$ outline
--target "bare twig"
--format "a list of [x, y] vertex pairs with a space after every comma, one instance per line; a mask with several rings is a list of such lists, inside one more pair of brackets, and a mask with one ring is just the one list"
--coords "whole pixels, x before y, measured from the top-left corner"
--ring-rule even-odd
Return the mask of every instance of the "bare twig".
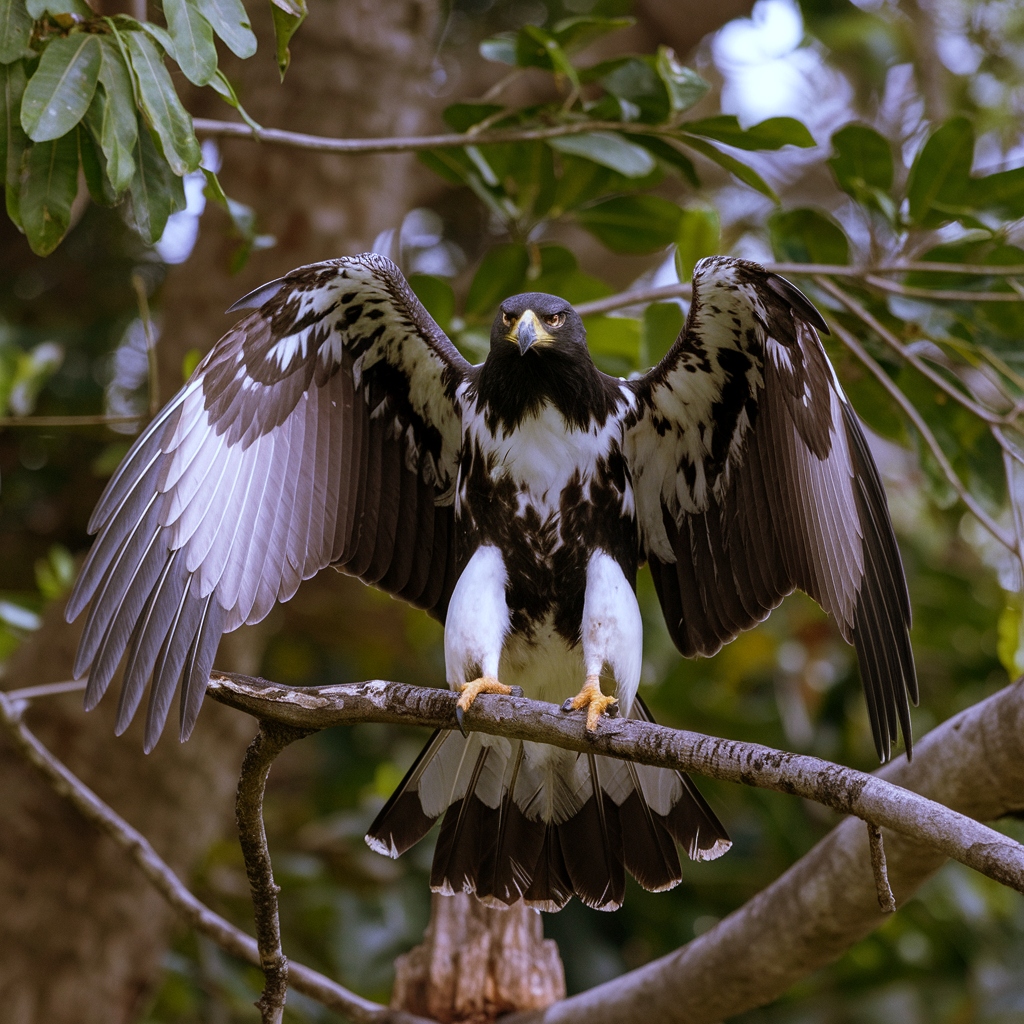
[[[801, 796], [920, 841], [1020, 892], [1024, 892], [1024, 847], [1001, 833], [879, 778], [809, 756], [664, 727], [634, 719], [603, 719], [596, 734], [586, 733], [583, 717], [564, 713], [554, 705], [522, 698], [487, 696], [478, 699], [464, 718], [465, 729], [620, 758]], [[291, 689], [253, 677], [216, 672], [211, 678], [209, 693], [216, 700], [265, 720], [311, 730], [357, 721], [414, 724], [438, 728], [456, 728], [456, 693], [383, 681], [313, 688]]]
[[262, 1024], [281, 1024], [287, 991], [289, 965], [282, 948], [278, 904], [279, 888], [274, 881], [263, 817], [263, 803], [266, 781], [273, 761], [288, 744], [307, 735], [308, 731], [261, 721], [259, 730], [247, 750], [241, 770], [236, 799], [236, 824], [253, 900], [255, 925], [261, 964], [265, 977], [265, 987], [256, 1005], [260, 1011]]
[[990, 534], [1014, 554], [1019, 554], [1015, 537], [996, 522], [972, 495], [958, 475], [921, 414], [897, 385], [864, 348], [856, 337], [839, 323], [834, 321], [830, 325], [834, 333], [879, 382], [899, 406], [918, 431], [936, 460], [945, 477], [967, 507]]
[[837, 299], [866, 326], [880, 337], [891, 349], [954, 400], [989, 424], [1002, 425], [1012, 420], [1014, 415], [1007, 416], [993, 411], [975, 402], [961, 390], [953, 385], [925, 361], [910, 350], [889, 330], [860, 303], [827, 277], [819, 275], [814, 278], [816, 284]]
[[865, 282], [883, 291], [908, 297], [923, 298], [935, 301], [948, 301], [1021, 302], [1022, 296], [1015, 292], [998, 292], [940, 289], [906, 285], [901, 283], [889, 281], [873, 273], [865, 273], [863, 278]]
[[[193, 928], [211, 939], [230, 954], [257, 967], [261, 966], [260, 952], [255, 940], [209, 909], [190, 892], [144, 837], [115, 812], [47, 750], [22, 721], [22, 703], [11, 700], [12, 694], [0, 691], [0, 723], [23, 758], [37, 769], [54, 791], [123, 849], [174, 910]], [[292, 962], [288, 979], [294, 988], [356, 1024], [429, 1024], [423, 1018], [390, 1009], [351, 992], [320, 973]]]
[[84, 690], [88, 684], [88, 678], [80, 680], [69, 680], [8, 691], [6, 693], [8, 700], [16, 702], [27, 701], [42, 697]]
[[897, 908], [895, 898], [889, 883], [882, 833], [880, 827], [868, 821], [867, 826], [871, 859], [871, 863], [879, 906], [883, 913], [894, 913]]

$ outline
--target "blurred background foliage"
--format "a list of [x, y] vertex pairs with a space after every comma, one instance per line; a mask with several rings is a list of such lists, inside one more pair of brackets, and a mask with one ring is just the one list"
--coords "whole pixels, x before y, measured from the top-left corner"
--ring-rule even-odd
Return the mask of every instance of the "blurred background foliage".
[[[911, 260], [995, 267], [991, 273], [903, 274], [888, 291], [838, 276], [831, 280], [889, 335], [866, 329], [863, 315], [806, 276], [797, 280], [854, 335], [918, 413], [985, 516], [1013, 542], [1021, 444], [1012, 422], [1024, 392], [1024, 304], [959, 293], [1018, 296], [997, 266], [1024, 264], [1020, 223], [1024, 212], [1024, 10], [1014, 1], [764, 0], [705, 39], [686, 63], [666, 50], [637, 56], [615, 51], [614, 35], [587, 49], [630, 10], [626, 0], [455, 0], [438, 41], [437, 68], [482, 57], [499, 67], [482, 99], [451, 95], [444, 119], [455, 132], [589, 118], [626, 127], [544, 142], [431, 151], [419, 157], [444, 182], [429, 205], [410, 210], [373, 244], [401, 264], [420, 297], [469, 357], [482, 358], [495, 304], [516, 290], [548, 290], [585, 304], [624, 289], [686, 283], [699, 257], [714, 252], [803, 263], [876, 265]], [[205, 196], [230, 206], [216, 179], [218, 149], [209, 142], [181, 167], [180, 195], [159, 235], [103, 205], [68, 204], [68, 236], [45, 260], [28, 252], [10, 221], [0, 223], [0, 566], [0, 660], [37, 626], [43, 606], [68, 590], [92, 505], [150, 408], [151, 363], [138, 294], [152, 296], [157, 327], [166, 266], [189, 258]], [[266, 805], [288, 953], [366, 995], [387, 999], [395, 956], [420, 940], [428, 915], [432, 837], [395, 863], [367, 850], [362, 835], [425, 738], [413, 730], [361, 725], [322, 734], [290, 748], [275, 766]], [[1021, 564], [963, 505], [933, 450], [863, 361], [833, 337], [827, 345], [855, 405], [871, 429], [910, 581], [922, 701], [914, 716], [916, 735], [993, 692], [1023, 669]], [[742, 1018], [757, 1023], [1024, 1022], [1024, 899], [957, 865], [948, 865], [877, 932], [774, 1004]], [[853, 654], [815, 604], [799, 595], [710, 660], [683, 662], [672, 648], [647, 573], [638, 588], [645, 622], [644, 697], [663, 723], [799, 750], [871, 771], [875, 760]], [[631, 884], [623, 910], [603, 915], [573, 903], [544, 926], [559, 943], [572, 993], [662, 955], [704, 931], [767, 885], [836, 823], [827, 810], [780, 795], [700, 782], [736, 842], [727, 858], [686, 868], [683, 884], [669, 894], [648, 894]], [[442, 685], [441, 628], [423, 615], [351, 581], [328, 587], [307, 584], [287, 611], [272, 614], [261, 674], [285, 684], [312, 685], [378, 677]], [[165, 983], [145, 1019], [153, 1024], [252, 1021], [261, 978], [194, 935], [184, 935], [168, 958]], [[622, 376], [658, 361], [684, 322], [685, 301], [672, 299], [587, 317], [591, 349], [602, 368]], [[211, 850], [192, 881], [199, 896], [245, 928], [252, 916], [240, 852], [230, 836]], [[231, 205], [237, 265], [270, 244], [246, 206]], [[316, 1022], [330, 1016], [292, 992], [287, 1018]], [[97, 426], [41, 426], [39, 417], [106, 416]], [[540, 71], [527, 98], [504, 106], [503, 89]], [[185, 354], [183, 378], [201, 353]], [[1020, 821], [1001, 824], [1024, 839]]]

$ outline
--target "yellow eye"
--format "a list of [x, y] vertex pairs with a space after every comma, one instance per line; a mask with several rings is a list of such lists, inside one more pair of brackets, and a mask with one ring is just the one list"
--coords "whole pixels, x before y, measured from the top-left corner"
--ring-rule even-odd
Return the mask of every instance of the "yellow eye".
[[512, 325], [512, 317], [506, 312], [502, 310], [502, 321], [505, 327]]
[[566, 314], [562, 312], [543, 317], [545, 324], [552, 328], [556, 329], [562, 326], [566, 319]]

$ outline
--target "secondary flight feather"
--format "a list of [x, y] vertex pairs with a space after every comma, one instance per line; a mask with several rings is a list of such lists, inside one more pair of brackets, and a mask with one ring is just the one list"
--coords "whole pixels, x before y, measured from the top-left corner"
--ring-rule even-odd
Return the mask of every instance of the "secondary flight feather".
[[[684, 655], [709, 654], [757, 622], [797, 586], [818, 600], [857, 649], [876, 746], [884, 760], [901, 728], [910, 751], [909, 702], [917, 700], [905, 582], [881, 484], [859, 425], [818, 341], [822, 318], [795, 286], [751, 262], [717, 257], [697, 265], [689, 318], [661, 364], [635, 381], [612, 379], [593, 366], [580, 317], [564, 299], [536, 292], [512, 297], [500, 304], [485, 363], [471, 366], [432, 320], [390, 260], [366, 254], [306, 266], [257, 290], [231, 308], [245, 312], [136, 443], [105, 490], [89, 526], [98, 535], [67, 607], [69, 621], [90, 606], [74, 673], [89, 676], [85, 705], [95, 706], [124, 662], [117, 730], [127, 729], [149, 685], [145, 745], [156, 744], [180, 683], [179, 735], [187, 739], [196, 721], [220, 637], [291, 597], [302, 580], [331, 565], [426, 610], [445, 624], [446, 675], [464, 710], [481, 692], [523, 692], [586, 713], [589, 729], [608, 711], [647, 717], [638, 697], [642, 628], [634, 591], [637, 568], [649, 562], [671, 637]], [[486, 902], [558, 909], [574, 894], [592, 906], [611, 910], [622, 902], [627, 869], [648, 889], [666, 889], [681, 880], [677, 843], [695, 860], [718, 856], [730, 846], [725, 830], [689, 779], [678, 773], [493, 736], [437, 732], [366, 836], [372, 848], [397, 857], [444, 816], [430, 884], [439, 892], [472, 891]]]

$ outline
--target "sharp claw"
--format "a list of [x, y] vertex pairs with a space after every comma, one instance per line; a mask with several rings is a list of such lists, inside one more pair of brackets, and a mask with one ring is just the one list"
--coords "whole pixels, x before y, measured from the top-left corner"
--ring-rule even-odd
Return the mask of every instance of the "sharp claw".
[[459, 729], [463, 736], [468, 739], [468, 734], [464, 726], [464, 711], [461, 705], [456, 705], [456, 718]]
[[524, 698], [524, 689], [520, 686], [511, 686], [511, 696], [515, 698]]
[[569, 712], [574, 710], [573, 705], [573, 698], [567, 698], [562, 704], [560, 708], [562, 712]]
[[620, 710], [618, 702], [617, 700], [606, 708], [605, 713], [609, 718], [619, 718]]

